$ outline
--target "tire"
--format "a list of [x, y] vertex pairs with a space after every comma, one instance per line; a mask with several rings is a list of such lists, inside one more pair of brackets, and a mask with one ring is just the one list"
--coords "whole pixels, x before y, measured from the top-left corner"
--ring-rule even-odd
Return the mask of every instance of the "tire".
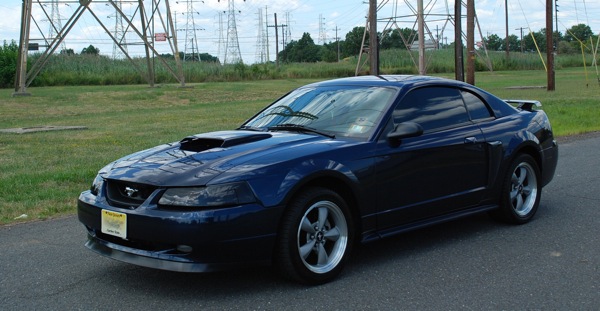
[[492, 216], [502, 221], [514, 224], [523, 224], [529, 222], [534, 216], [538, 208], [541, 196], [541, 185], [540, 187], [541, 175], [538, 166], [534, 159], [530, 155], [524, 154], [520, 154], [512, 163], [508, 170], [503, 182], [501, 197], [501, 204], [499, 209], [492, 212]]
[[326, 283], [337, 277], [341, 271], [350, 254], [354, 238], [353, 222], [347, 205], [341, 196], [331, 190], [323, 188], [308, 188], [300, 194], [292, 201], [283, 217], [278, 239], [278, 247], [275, 260], [282, 274], [291, 279], [305, 284], [314, 285]]

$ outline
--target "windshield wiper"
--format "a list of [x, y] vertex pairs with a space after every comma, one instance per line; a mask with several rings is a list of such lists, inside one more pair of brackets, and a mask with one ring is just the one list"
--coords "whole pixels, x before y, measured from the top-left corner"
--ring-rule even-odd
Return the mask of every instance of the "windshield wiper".
[[324, 132], [314, 128], [309, 127], [302, 125], [286, 123], [285, 124], [281, 124], [269, 127], [268, 130], [273, 131], [283, 130], [284, 131], [292, 131], [305, 132], [314, 133], [330, 138], [335, 138], [335, 135]]

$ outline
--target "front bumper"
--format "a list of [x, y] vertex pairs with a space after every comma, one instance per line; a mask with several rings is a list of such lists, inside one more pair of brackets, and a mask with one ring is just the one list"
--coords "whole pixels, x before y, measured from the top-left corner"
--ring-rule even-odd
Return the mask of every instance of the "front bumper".
[[[171, 211], [159, 210], [154, 206], [144, 205], [132, 210], [113, 207], [100, 197], [96, 197], [87, 191], [81, 194], [78, 201], [78, 219], [85, 225], [88, 235], [86, 247], [102, 255], [121, 261], [152, 268], [183, 272], [204, 272], [227, 269], [234, 267], [255, 264], [267, 264], [271, 262], [278, 224], [282, 208], [265, 208], [257, 203], [234, 207], [200, 211]], [[127, 233], [125, 239], [107, 234], [101, 232], [101, 213], [102, 209], [127, 214]]]

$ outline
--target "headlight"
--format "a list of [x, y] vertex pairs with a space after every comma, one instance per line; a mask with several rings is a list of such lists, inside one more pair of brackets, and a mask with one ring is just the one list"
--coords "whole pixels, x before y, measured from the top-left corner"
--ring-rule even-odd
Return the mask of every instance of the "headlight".
[[91, 193], [95, 196], [96, 196], [100, 193], [102, 185], [104, 182], [104, 180], [100, 174], [98, 174], [93, 181], [91, 186], [90, 189]]
[[96, 196], [100, 193], [101, 189], [102, 186], [104, 182], [104, 178], [102, 176], [109, 172], [112, 168], [116, 162], [112, 162], [101, 169], [100, 170], [93, 181], [91, 186], [90, 189], [91, 193]]
[[180, 188], [170, 188], [165, 191], [158, 203], [159, 205], [168, 206], [197, 207], [212, 207], [231, 206], [255, 202], [255, 197], [249, 185], [244, 182], [238, 182], [229, 184], [213, 185], [202, 187]]

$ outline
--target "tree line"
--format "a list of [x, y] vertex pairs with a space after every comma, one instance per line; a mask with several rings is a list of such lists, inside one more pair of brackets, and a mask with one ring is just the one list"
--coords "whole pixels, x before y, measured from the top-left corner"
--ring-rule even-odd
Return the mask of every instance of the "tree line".
[[[510, 35], [507, 40], [495, 34], [487, 36], [484, 40], [487, 49], [491, 51], [505, 51], [508, 43], [508, 50], [516, 52], [536, 52], [538, 49], [542, 52], [546, 52], [546, 39], [547, 30], [544, 28], [537, 32], [525, 32], [521, 39], [515, 35]], [[565, 54], [580, 53], [582, 47], [590, 52], [593, 47], [589, 39], [597, 43], [598, 39], [589, 26], [584, 24], [578, 24], [566, 30], [564, 34], [555, 31], [551, 34], [555, 43], [554, 49], [560, 54]]]
[[[338, 42], [332, 42], [321, 45], [315, 44], [309, 33], [304, 33], [299, 40], [290, 42], [278, 55], [280, 60], [287, 63], [304, 62], [335, 62], [339, 59], [357, 55], [362, 47], [363, 35], [366, 35], [365, 42], [369, 42], [369, 33], [365, 33], [365, 27], [358, 26], [345, 35], [345, 39]], [[559, 32], [553, 32], [554, 42], [559, 42], [555, 49], [560, 53], [564, 54], [581, 53], [581, 46], [591, 51], [590, 38], [595, 42], [599, 39], [587, 24], [578, 24], [567, 30], [564, 35]], [[380, 45], [380, 50], [393, 49], [405, 49], [414, 42], [419, 40], [417, 32], [409, 28], [397, 28], [390, 31], [386, 31], [378, 34]], [[508, 39], [509, 51], [519, 52], [531, 52], [537, 50], [536, 45], [544, 53], [546, 49], [546, 29], [541, 29], [540, 31], [527, 33], [521, 38], [515, 35], [510, 35]], [[491, 51], [506, 51], [507, 38], [500, 38], [496, 33], [483, 38], [486, 48]], [[437, 48], [452, 47], [453, 43], [447, 46], [439, 43]], [[484, 45], [480, 44], [478, 48], [483, 49]]]

